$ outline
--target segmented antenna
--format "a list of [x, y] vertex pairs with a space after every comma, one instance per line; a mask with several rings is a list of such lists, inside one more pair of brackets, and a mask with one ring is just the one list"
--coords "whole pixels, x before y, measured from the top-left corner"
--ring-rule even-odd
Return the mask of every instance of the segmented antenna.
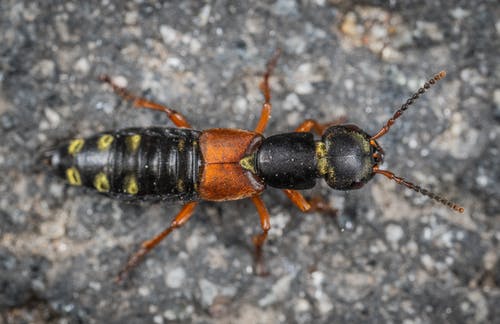
[[464, 212], [464, 208], [445, 198], [431, 192], [421, 187], [393, 174], [393, 173], [387, 170], [380, 170], [377, 165], [372, 168], [375, 173], [381, 174], [394, 181], [426, 196], [427, 196], [436, 201], [447, 206], [455, 211], [462, 213]]
[[266, 68], [266, 72], [264, 73], [263, 80], [259, 86], [260, 89], [263, 93], [266, 103], [270, 102], [271, 98], [269, 86], [268, 81], [272, 73], [275, 68], [282, 51], [281, 48], [277, 48], [274, 53], [270, 60], [267, 63]]
[[395, 120], [399, 118], [405, 110], [407, 110], [410, 105], [414, 103], [414, 101], [418, 99], [420, 95], [421, 95], [433, 85], [438, 81], [442, 79], [446, 76], [446, 71], [441, 71], [432, 78], [430, 79], [420, 88], [402, 105], [379, 131], [377, 134], [371, 137], [371, 140], [375, 140], [381, 137], [387, 133], [392, 125], [394, 124]]

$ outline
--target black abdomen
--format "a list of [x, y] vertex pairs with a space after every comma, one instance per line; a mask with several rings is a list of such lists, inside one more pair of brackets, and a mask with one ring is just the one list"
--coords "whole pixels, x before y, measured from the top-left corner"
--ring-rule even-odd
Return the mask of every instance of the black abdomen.
[[151, 128], [133, 128], [110, 132], [101, 133], [85, 139], [75, 139], [51, 152], [49, 158], [50, 163], [58, 175], [65, 178], [71, 185], [80, 185], [93, 188], [100, 192], [124, 198], [197, 200], [197, 188], [201, 156], [198, 144], [199, 132], [192, 130], [185, 129], [153, 127]]

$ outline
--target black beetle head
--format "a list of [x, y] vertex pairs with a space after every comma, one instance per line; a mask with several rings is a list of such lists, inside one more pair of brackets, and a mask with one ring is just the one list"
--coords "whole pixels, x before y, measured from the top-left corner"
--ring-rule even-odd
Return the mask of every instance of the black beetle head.
[[445, 198], [404, 179], [387, 170], [380, 169], [378, 164], [382, 164], [384, 153], [376, 140], [387, 134], [390, 128], [401, 115], [429, 88], [444, 77], [446, 73], [441, 71], [430, 79], [409, 98], [374, 136], [369, 135], [356, 126], [352, 125], [342, 125], [330, 127], [323, 133], [322, 140], [316, 144], [316, 153], [318, 174], [324, 177], [329, 186], [338, 190], [348, 190], [360, 188], [366, 183], [377, 173], [382, 175], [408, 188], [431, 198], [440, 203], [445, 205], [454, 210], [463, 213], [464, 208]]
[[373, 169], [375, 165], [382, 163], [383, 156], [383, 152], [375, 141], [366, 133], [358, 127], [354, 125], [341, 125], [328, 128], [324, 133], [321, 141], [324, 145], [320, 145], [322, 152], [320, 152], [319, 167], [320, 172], [324, 177], [327, 183], [331, 188], [339, 190], [346, 190], [357, 189], [361, 187], [373, 177], [374, 173]]

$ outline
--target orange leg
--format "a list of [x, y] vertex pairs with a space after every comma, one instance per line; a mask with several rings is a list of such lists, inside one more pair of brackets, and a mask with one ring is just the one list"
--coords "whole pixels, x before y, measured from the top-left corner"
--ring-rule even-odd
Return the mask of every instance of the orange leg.
[[123, 269], [119, 273], [116, 279], [117, 283], [121, 282], [130, 270], [137, 266], [144, 256], [148, 253], [156, 246], [167, 236], [175, 229], [180, 227], [186, 223], [192, 215], [197, 204], [197, 202], [191, 202], [186, 204], [185, 204], [172, 222], [169, 227], [151, 239], [143, 242], [139, 250], [134, 253], [129, 259], [127, 263]]
[[254, 131], [261, 134], [263, 133], [266, 127], [271, 114], [272, 107], [270, 101], [271, 97], [269, 83], [268, 81], [277, 63], [277, 61], [281, 53], [281, 49], [277, 49], [273, 56], [267, 64], [267, 68], [259, 87], [262, 92], [264, 96], [265, 101], [263, 105], [261, 115], [257, 125]]
[[264, 243], [267, 238], [267, 234], [271, 227], [270, 222], [270, 217], [268, 212], [262, 200], [259, 196], [254, 196], [251, 198], [257, 209], [260, 218], [262, 233], [257, 235], [253, 236], [252, 240], [255, 247], [255, 272], [259, 275], [263, 276], [269, 274], [264, 268], [264, 264], [262, 258], [262, 247]]
[[328, 205], [323, 199], [319, 198], [314, 198], [308, 201], [304, 197], [300, 192], [294, 190], [284, 189], [283, 191], [287, 196], [301, 211], [306, 213], [313, 212], [317, 211], [330, 214], [335, 216], [337, 214], [337, 210]]
[[315, 132], [320, 136], [324, 133], [325, 129], [329, 127], [342, 124], [346, 121], [346, 117], [341, 117], [331, 122], [323, 124], [321, 124], [315, 120], [311, 119], [306, 120], [296, 128], [295, 132], [308, 132], [312, 130]]
[[191, 128], [190, 124], [187, 121], [180, 113], [163, 105], [153, 102], [147, 100], [134, 95], [126, 89], [117, 85], [113, 82], [109, 76], [104, 74], [99, 77], [100, 81], [107, 83], [111, 85], [115, 93], [127, 101], [131, 101], [136, 108], [143, 108], [155, 110], [165, 112], [173, 123], [178, 127]]

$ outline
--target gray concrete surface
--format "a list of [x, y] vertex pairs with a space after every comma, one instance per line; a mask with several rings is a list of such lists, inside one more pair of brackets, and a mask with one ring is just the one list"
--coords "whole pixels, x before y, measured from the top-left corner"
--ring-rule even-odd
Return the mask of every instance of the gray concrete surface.
[[[500, 222], [499, 122], [500, 118], [499, 52], [500, 10], [496, 1], [394, 1], [288, 0], [243, 2], [153, 1], [4, 1], [0, 5], [0, 323], [330, 323], [355, 322], [394, 323], [490, 323], [500, 321], [500, 271], [499, 256]], [[326, 121], [342, 116], [374, 134], [411, 93], [436, 72], [446, 68], [448, 76], [413, 106], [380, 141], [387, 153], [385, 167], [462, 204], [467, 210], [460, 215], [378, 176], [361, 190], [335, 193], [322, 184], [307, 195], [323, 194], [340, 212], [339, 220], [317, 214], [303, 215], [277, 190], [268, 190], [263, 197], [272, 215], [272, 227], [265, 253], [270, 276], [260, 277], [253, 275], [250, 236], [260, 228], [254, 207], [247, 201], [202, 204], [190, 222], [160, 245], [121, 287], [111, 280], [138, 244], [164, 228], [180, 207], [175, 204], [126, 204], [67, 186], [36, 166], [35, 157], [40, 150], [64, 139], [127, 126], [172, 125], [163, 114], [135, 110], [115, 97], [108, 87], [96, 81], [98, 74], [106, 72], [138, 93], [168, 104], [185, 114], [198, 129], [213, 127], [254, 128], [263, 101], [258, 87], [265, 63], [277, 46], [284, 50], [271, 82], [274, 110], [266, 135], [293, 130], [305, 117]], [[339, 231], [338, 222], [353, 226], [351, 230]]]

